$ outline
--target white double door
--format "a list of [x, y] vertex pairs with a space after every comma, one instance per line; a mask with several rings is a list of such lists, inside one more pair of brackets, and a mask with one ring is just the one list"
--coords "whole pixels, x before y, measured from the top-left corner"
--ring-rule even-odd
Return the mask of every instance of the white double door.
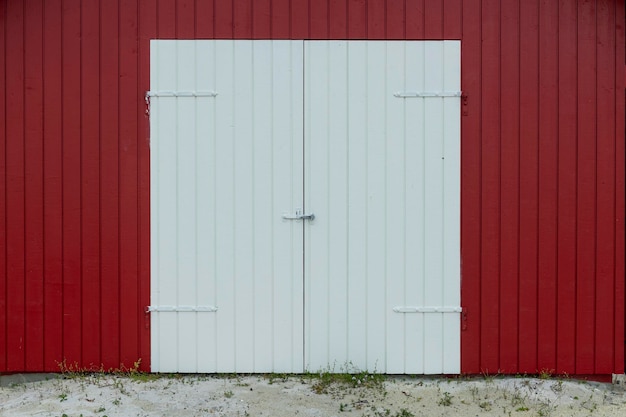
[[[459, 196], [460, 100], [460, 43], [456, 41], [416, 42], [319, 41], [189, 41], [155, 40], [151, 42], [151, 82], [149, 100], [151, 127], [151, 367], [154, 372], [299, 372], [326, 369], [341, 371], [348, 365], [363, 370], [392, 373], [460, 373], [460, 283]], [[291, 219], [312, 214], [315, 218]]]

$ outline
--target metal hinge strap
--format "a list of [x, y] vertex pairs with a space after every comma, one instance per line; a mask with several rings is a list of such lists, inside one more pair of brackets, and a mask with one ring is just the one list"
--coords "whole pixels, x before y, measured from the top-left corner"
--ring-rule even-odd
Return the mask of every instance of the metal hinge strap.
[[447, 97], [462, 97], [462, 91], [452, 91], [430, 92], [408, 91], [406, 92], [398, 92], [394, 93], [394, 96], [400, 98], [426, 98]]
[[414, 306], [398, 306], [393, 308], [393, 311], [399, 313], [462, 313], [462, 307], [448, 306], [424, 306], [420, 307]]
[[146, 312], [215, 312], [219, 309], [215, 306], [203, 306], [181, 305], [177, 306], [171, 305], [163, 305], [161, 306], [149, 306], [146, 308]]

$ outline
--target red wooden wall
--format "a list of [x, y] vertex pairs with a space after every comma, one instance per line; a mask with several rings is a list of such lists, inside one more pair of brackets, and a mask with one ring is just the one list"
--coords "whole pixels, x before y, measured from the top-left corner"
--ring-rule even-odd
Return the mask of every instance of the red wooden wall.
[[624, 120], [625, 108], [624, 1], [614, 0], [321, 0], [0, 0], [0, 82], [5, 99], [0, 101], [0, 372], [58, 370], [57, 361], [107, 368], [129, 365], [141, 357], [143, 369], [149, 369], [149, 328], [144, 309], [149, 303], [149, 134], [143, 94], [149, 87], [149, 38], [398, 39], [462, 39], [462, 121], [462, 303], [465, 310], [462, 337], [462, 368], [465, 373], [491, 372], [530, 373], [545, 370], [575, 374], [610, 374], [624, 371]]

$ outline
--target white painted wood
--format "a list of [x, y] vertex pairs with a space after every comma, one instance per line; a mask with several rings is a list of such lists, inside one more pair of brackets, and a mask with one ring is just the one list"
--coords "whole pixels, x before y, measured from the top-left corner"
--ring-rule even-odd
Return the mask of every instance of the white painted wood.
[[152, 332], [152, 371], [163, 372], [298, 372], [303, 371], [302, 222], [282, 221], [281, 214], [302, 205], [302, 74], [302, 41], [214, 41], [151, 41], [151, 91], [216, 91], [216, 97], [151, 96], [152, 287], [151, 305], [216, 306], [218, 311], [155, 311], [151, 312]]
[[[460, 342], [459, 313], [454, 311], [460, 304], [459, 220], [460, 216], [459, 159], [460, 136], [459, 97], [396, 97], [397, 91], [460, 91], [460, 50], [458, 42], [370, 42], [317, 41], [305, 43], [305, 206], [316, 215], [315, 221], [305, 224], [305, 365], [309, 370], [328, 369], [340, 371], [347, 362], [359, 368], [391, 373], [458, 373], [460, 369]], [[411, 313], [395, 310], [398, 306], [412, 306]], [[440, 306], [447, 312], [435, 312]]]

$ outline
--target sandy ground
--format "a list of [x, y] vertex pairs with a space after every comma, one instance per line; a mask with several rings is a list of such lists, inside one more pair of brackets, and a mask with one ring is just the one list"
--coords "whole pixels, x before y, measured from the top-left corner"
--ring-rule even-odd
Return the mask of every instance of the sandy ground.
[[333, 377], [285, 376], [118, 376], [94, 374], [68, 377], [37, 382], [19, 383], [0, 388], [0, 416], [109, 417], [120, 416], [368, 416], [376, 417], [467, 416], [626, 416], [626, 393], [622, 387], [609, 384], [563, 379], [550, 379], [489, 377], [448, 379], [363, 375], [338, 381]]

